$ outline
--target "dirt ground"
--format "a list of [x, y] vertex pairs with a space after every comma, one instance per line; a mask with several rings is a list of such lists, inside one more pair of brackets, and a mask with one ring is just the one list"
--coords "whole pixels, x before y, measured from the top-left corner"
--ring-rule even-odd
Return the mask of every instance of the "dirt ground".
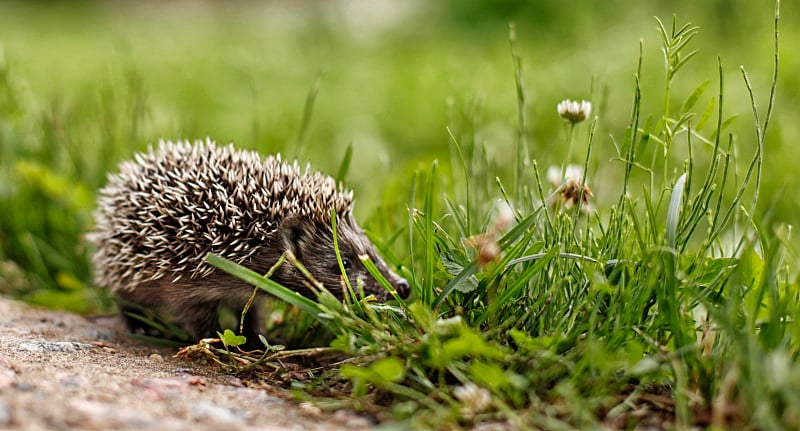
[[351, 412], [320, 413], [315, 407], [284, 400], [264, 390], [244, 387], [238, 378], [219, 374], [214, 368], [174, 358], [175, 349], [163, 349], [130, 340], [126, 337], [119, 318], [88, 319], [67, 313], [34, 308], [19, 302], [0, 297], [0, 430], [128, 430], [334, 430], [338, 429], [359, 430], [371, 428], [369, 421]]

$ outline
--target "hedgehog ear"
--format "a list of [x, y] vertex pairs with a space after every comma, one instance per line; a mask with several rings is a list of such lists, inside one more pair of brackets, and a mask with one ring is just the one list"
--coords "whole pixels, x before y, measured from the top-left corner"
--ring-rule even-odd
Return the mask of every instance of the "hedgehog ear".
[[308, 217], [296, 216], [290, 216], [283, 220], [280, 227], [281, 236], [283, 241], [285, 250], [289, 250], [293, 252], [297, 258], [301, 258], [302, 250], [306, 249], [309, 243], [313, 241], [314, 233], [314, 225]]

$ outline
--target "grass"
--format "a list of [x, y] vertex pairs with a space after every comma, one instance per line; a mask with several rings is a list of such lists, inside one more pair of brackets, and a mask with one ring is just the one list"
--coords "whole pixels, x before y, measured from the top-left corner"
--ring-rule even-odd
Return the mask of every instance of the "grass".
[[[646, 411], [656, 420], [680, 428], [695, 426], [778, 429], [798, 427], [794, 401], [796, 342], [791, 318], [797, 310], [797, 288], [784, 257], [785, 239], [765, 233], [756, 212], [765, 137], [776, 93], [778, 58], [778, 22], [776, 9], [775, 74], [765, 109], [751, 101], [756, 147], [743, 173], [738, 168], [733, 134], [725, 135], [725, 75], [720, 63], [716, 113], [690, 111], [708, 86], [703, 82], [677, 108], [670, 105], [672, 81], [696, 51], [689, 51], [697, 27], [657, 21], [665, 58], [664, 111], [642, 113], [641, 56], [626, 135], [615, 139], [617, 153], [604, 156], [615, 160], [624, 180], [617, 205], [585, 215], [579, 204], [569, 208], [566, 190], [575, 181], [581, 194], [590, 172], [553, 185], [542, 184], [536, 167], [520, 156], [509, 187], [485, 158], [466, 159], [483, 151], [473, 143], [461, 144], [451, 132], [457, 166], [442, 201], [439, 189], [444, 181], [435, 163], [417, 181], [409, 206], [409, 239], [415, 302], [398, 302], [399, 308], [350, 307], [324, 297], [314, 314], [337, 338], [331, 345], [353, 356], [348, 362], [305, 389], [312, 393], [328, 393], [337, 375], [350, 381], [346, 404], [385, 418], [399, 419], [414, 427], [460, 427], [484, 421], [506, 422], [518, 428], [559, 429], [633, 426]], [[511, 33], [519, 103], [517, 154], [526, 154], [523, 78]], [[514, 226], [506, 229], [489, 196], [501, 199], [513, 212]], [[589, 167], [597, 119], [589, 123], [582, 166]], [[675, 146], [685, 146], [688, 157], [680, 163], [671, 163]], [[753, 97], [750, 80], [742, 68], [742, 83]], [[721, 239], [722, 232], [739, 232], [733, 239]], [[479, 190], [496, 179], [496, 190]], [[242, 270], [214, 262], [234, 274]], [[711, 120], [708, 128], [691, 126]]]
[[[533, 96], [547, 84], [532, 78], [520, 27], [511, 27], [510, 45], [502, 49], [511, 70], [503, 79], [509, 90], [505, 111], [486, 109], [478, 98], [451, 102], [437, 122], [448, 151], [429, 158], [413, 173], [395, 173], [387, 180], [385, 198], [368, 219], [369, 234], [388, 261], [411, 282], [412, 300], [378, 304], [366, 299], [341, 302], [323, 292], [316, 301], [301, 297], [263, 277], [210, 255], [209, 260], [303, 311], [285, 310], [298, 337], [323, 327], [330, 334], [330, 347], [289, 351], [270, 345], [261, 356], [235, 351], [242, 341], [234, 332], [221, 332], [222, 346], [205, 343], [183, 351], [185, 357], [212, 359], [234, 372], [287, 377], [293, 394], [331, 408], [347, 406], [414, 428], [462, 428], [489, 421], [536, 429], [629, 428], [663, 421], [677, 428], [712, 425], [718, 428], [789, 429], [800, 427], [798, 344], [798, 290], [790, 226], [773, 223], [781, 205], [766, 173], [767, 139], [775, 125], [779, 42], [777, 8], [773, 41], [759, 49], [773, 52], [775, 70], [768, 85], [755, 85], [743, 68], [734, 72], [718, 57], [713, 75], [696, 78], [698, 28], [675, 18], [652, 21], [660, 46], [639, 42], [639, 58], [629, 58], [634, 88], [628, 88], [625, 121], [596, 88], [592, 93], [596, 115], [580, 123], [567, 123], [554, 116], [556, 102], [542, 108]], [[52, 101], [42, 111], [34, 107], [23, 80], [6, 62], [0, 77], [0, 159], [2, 163], [0, 234], [3, 288], [31, 301], [85, 311], [109, 309], [108, 296], [89, 286], [91, 273], [81, 235], [90, 225], [93, 192], [116, 162], [161, 133], [202, 131], [211, 114], [172, 128], [157, 120], [146, 82], [135, 65], [82, 100]], [[246, 128], [259, 146], [272, 151], [274, 141], [295, 142], [304, 150], [333, 127], [324, 105], [327, 78], [312, 72], [291, 126], [269, 134], [256, 114]], [[358, 149], [317, 154], [340, 179], [360, 185], [355, 166], [378, 172], [381, 164], [364, 162]], [[318, 357], [302, 378], [275, 365], [293, 358], [308, 366], [311, 357]], [[414, 133], [391, 125], [381, 135], [401, 141]], [[398, 71], [398, 94], [415, 86]], [[580, 175], [563, 178], [569, 164], [577, 166]], [[423, 70], [433, 57], [425, 56], [412, 66]], [[496, 112], [506, 112], [511, 121], [498, 124]], [[436, 141], [423, 126], [422, 142]], [[552, 157], [541, 140], [559, 148]], [[357, 103], [337, 92], [334, 101]], [[397, 159], [416, 167], [421, 164], [399, 155]], [[336, 361], [318, 358], [337, 352]]]

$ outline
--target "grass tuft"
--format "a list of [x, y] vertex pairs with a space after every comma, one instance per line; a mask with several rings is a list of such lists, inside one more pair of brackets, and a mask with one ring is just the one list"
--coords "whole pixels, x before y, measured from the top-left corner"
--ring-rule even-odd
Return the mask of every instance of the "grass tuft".
[[[796, 334], [791, 317], [797, 307], [797, 287], [784, 260], [784, 242], [766, 234], [749, 210], [740, 205], [746, 193], [756, 193], [763, 146], [761, 140], [743, 176], [730, 156], [737, 152], [731, 136], [724, 151], [721, 144], [724, 127], [722, 65], [717, 100], [716, 129], [691, 127], [692, 109], [703, 96], [709, 81], [702, 81], [674, 113], [668, 101], [672, 83], [696, 51], [683, 54], [697, 33], [697, 27], [674, 20], [669, 31], [658, 20], [667, 70], [664, 112], [645, 114], [660, 121], [642, 125], [641, 54], [636, 76], [631, 117], [614, 159], [625, 181], [615, 207], [584, 207], [594, 157], [608, 157], [592, 151], [597, 119], [588, 126], [582, 177], [574, 179], [576, 196], [569, 195], [570, 177], [558, 184], [543, 184], [536, 163], [515, 164], [511, 192], [498, 180], [507, 174], [488, 161], [476, 167], [465, 155], [479, 153], [473, 140], [458, 141], [458, 129], [448, 128], [451, 147], [466, 181], [446, 184], [436, 162], [425, 175], [414, 175], [407, 232], [415, 301], [407, 305], [396, 297], [397, 307], [366, 302], [363, 307], [330, 310], [325, 314], [336, 338], [333, 346], [352, 356], [337, 375], [351, 382], [348, 404], [383, 418], [393, 417], [415, 426], [439, 428], [486, 422], [506, 422], [522, 428], [565, 429], [610, 426], [623, 428], [638, 421], [636, 412], [644, 409], [673, 426], [775, 427], [800, 425], [790, 412], [800, 402], [788, 388], [795, 372]], [[522, 83], [512, 26], [511, 39], [518, 91]], [[753, 101], [757, 140], [764, 139], [763, 128]], [[511, 217], [505, 218], [494, 209], [498, 200], [510, 208]], [[494, 177], [497, 190], [484, 195], [475, 184], [491, 184]], [[327, 393], [325, 381], [305, 387], [312, 393]], [[744, 232], [748, 235], [722, 245], [722, 237]], [[674, 159], [677, 145], [685, 145], [685, 159]], [[524, 93], [518, 92], [519, 109], [524, 108]], [[752, 89], [745, 73], [745, 84], [752, 97]], [[526, 120], [521, 116], [517, 128], [524, 128]]]

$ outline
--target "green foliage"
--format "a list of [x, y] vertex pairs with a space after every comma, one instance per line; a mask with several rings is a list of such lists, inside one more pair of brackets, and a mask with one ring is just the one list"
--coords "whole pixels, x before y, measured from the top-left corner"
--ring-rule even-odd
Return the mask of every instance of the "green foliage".
[[230, 329], [225, 329], [223, 333], [217, 333], [225, 348], [240, 346], [245, 344], [247, 340], [245, 336], [237, 335]]

